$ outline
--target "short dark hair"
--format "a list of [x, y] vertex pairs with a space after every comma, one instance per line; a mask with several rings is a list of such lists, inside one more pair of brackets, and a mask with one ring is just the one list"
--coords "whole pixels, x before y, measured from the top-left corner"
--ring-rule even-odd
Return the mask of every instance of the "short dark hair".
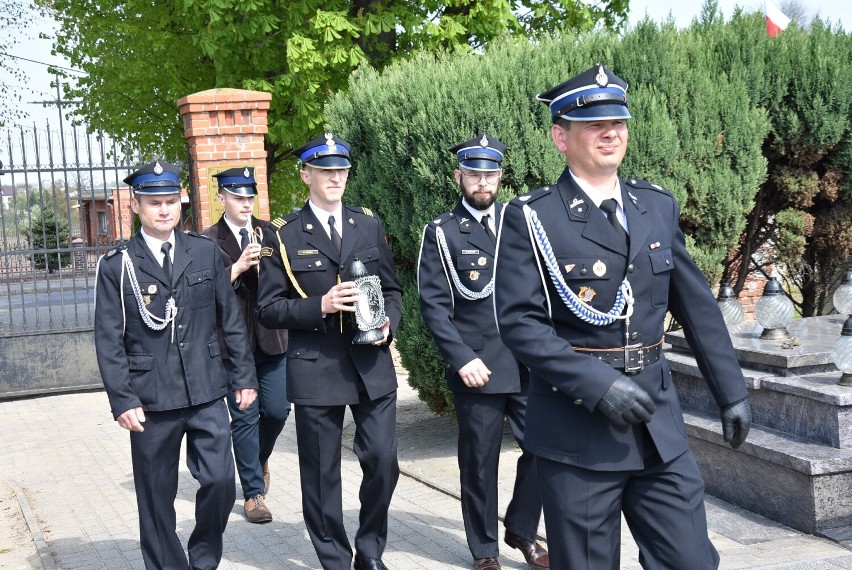
[[569, 121], [563, 118], [560, 117], [556, 119], [555, 124], [556, 124], [562, 128], [567, 131], [571, 129], [572, 121]]

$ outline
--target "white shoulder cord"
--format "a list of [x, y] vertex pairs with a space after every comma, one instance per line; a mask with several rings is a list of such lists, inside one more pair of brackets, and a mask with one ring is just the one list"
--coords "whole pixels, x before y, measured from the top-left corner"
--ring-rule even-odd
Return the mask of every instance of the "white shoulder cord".
[[[565, 304], [577, 317], [586, 322], [598, 326], [606, 326], [617, 320], [625, 320], [628, 327], [633, 311], [634, 301], [630, 284], [626, 276], [620, 286], [613, 307], [607, 312], [600, 311], [583, 301], [566, 283], [559, 268], [548, 237], [534, 210], [526, 204], [523, 208], [530, 233], [534, 238], [555, 288]], [[621, 314], [626, 306], [625, 315]]]
[[494, 285], [494, 276], [492, 270], [492, 278], [481, 291], [477, 292], [469, 289], [462, 284], [455, 267], [452, 261], [452, 257], [449, 250], [443, 230], [439, 225], [436, 229], [436, 236], [439, 247], [444, 256], [446, 262], [445, 265], [449, 271], [452, 280], [461, 296], [468, 300], [478, 300], [486, 298], [492, 294]]
[[[133, 264], [127, 251], [122, 250], [123, 261], [121, 282], [122, 308], [124, 314], [123, 290], [124, 286], [124, 274], [127, 273], [130, 283], [131, 288], [134, 294], [140, 314], [144, 323], [152, 330], [164, 330], [171, 322], [171, 342], [174, 342], [174, 323], [177, 312], [176, 304], [173, 297], [169, 298], [166, 305], [165, 314], [164, 318], [160, 318], [148, 311], [143, 300]], [[125, 319], [126, 324], [126, 315], [124, 315]]]

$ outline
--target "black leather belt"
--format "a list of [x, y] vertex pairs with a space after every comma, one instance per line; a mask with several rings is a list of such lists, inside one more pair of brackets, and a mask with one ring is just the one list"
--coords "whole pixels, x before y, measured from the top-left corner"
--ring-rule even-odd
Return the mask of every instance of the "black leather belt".
[[621, 369], [627, 374], [634, 374], [639, 372], [647, 365], [655, 363], [661, 358], [663, 339], [661, 338], [656, 344], [644, 346], [640, 344], [630, 345], [624, 347], [608, 349], [596, 349], [581, 347], [573, 347], [575, 351], [586, 353], [597, 358], [611, 367]]

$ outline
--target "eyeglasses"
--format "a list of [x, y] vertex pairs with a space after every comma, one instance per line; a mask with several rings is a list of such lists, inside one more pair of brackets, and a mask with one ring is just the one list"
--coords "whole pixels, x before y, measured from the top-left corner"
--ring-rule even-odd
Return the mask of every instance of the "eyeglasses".
[[502, 172], [500, 169], [496, 171], [480, 172], [472, 172], [460, 171], [465, 180], [470, 183], [477, 183], [483, 178], [488, 183], [493, 183], [498, 181]]

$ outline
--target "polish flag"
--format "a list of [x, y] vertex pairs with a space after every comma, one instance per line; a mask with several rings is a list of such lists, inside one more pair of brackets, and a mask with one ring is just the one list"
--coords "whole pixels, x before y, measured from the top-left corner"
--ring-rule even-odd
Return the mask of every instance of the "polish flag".
[[765, 7], [765, 15], [767, 31], [768, 35], [773, 38], [782, 30], [786, 29], [791, 20], [776, 6], [772, 0], [766, 0]]

